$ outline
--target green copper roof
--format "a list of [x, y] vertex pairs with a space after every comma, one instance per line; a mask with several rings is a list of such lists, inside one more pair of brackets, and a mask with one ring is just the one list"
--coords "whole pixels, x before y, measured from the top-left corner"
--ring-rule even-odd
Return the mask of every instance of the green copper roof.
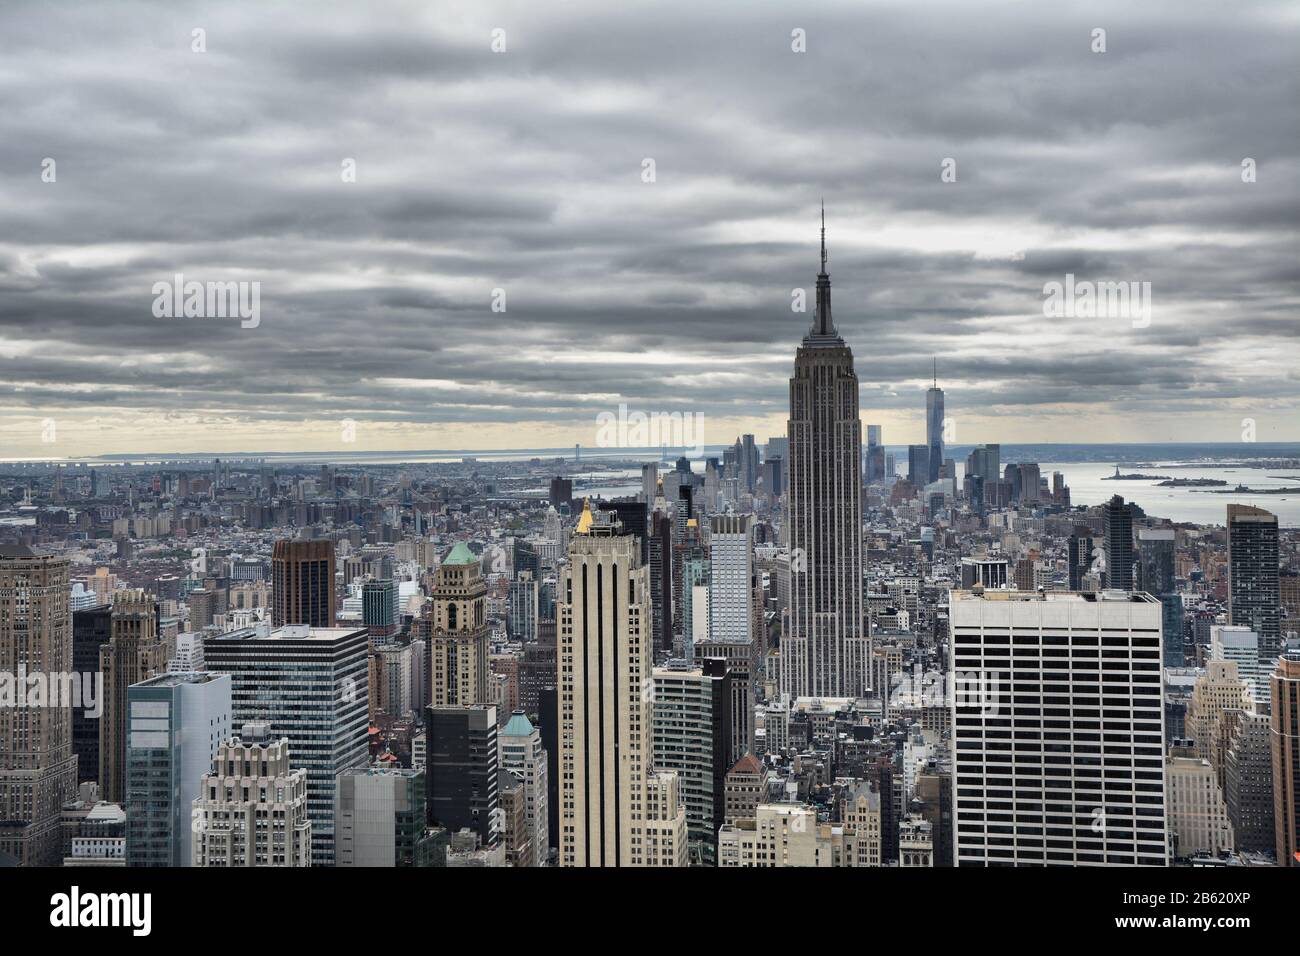
[[477, 564], [479, 560], [468, 547], [464, 542], [458, 542], [444, 559], [442, 563], [454, 565]]
[[534, 727], [522, 711], [515, 711], [501, 732], [503, 736], [523, 737], [533, 735]]

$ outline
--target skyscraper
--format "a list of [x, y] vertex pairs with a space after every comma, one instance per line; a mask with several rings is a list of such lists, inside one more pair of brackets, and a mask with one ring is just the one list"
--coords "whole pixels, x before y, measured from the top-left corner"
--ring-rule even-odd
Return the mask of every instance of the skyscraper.
[[63, 804], [73, 799], [77, 789], [77, 762], [72, 750], [72, 705], [83, 701], [46, 698], [28, 703], [29, 678], [69, 673], [72, 662], [72, 616], [70, 610], [69, 559], [35, 554], [26, 545], [0, 545], [0, 675], [13, 681], [8, 692], [23, 691], [0, 706], [0, 834], [0, 851], [17, 858], [21, 865], [54, 866], [61, 860], [60, 815]]
[[307, 806], [312, 828], [312, 866], [333, 866], [334, 857], [335, 792], [336, 776], [351, 767], [364, 766], [368, 758], [368, 635], [363, 628], [312, 628], [305, 625], [288, 625], [267, 633], [256, 627], [230, 632], [210, 639], [205, 646], [205, 660], [210, 671], [232, 676], [232, 725], [266, 721], [271, 735], [288, 739], [292, 766], [307, 769]]
[[753, 434], [744, 434], [740, 442], [740, 457], [739, 461], [741, 485], [744, 490], [752, 494], [754, 492], [759, 475], [759, 455]]
[[868, 424], [868, 443], [865, 458], [866, 479], [868, 483], [881, 481], [885, 476], [885, 454], [884, 447], [881, 442], [881, 426]]
[[500, 840], [499, 801], [499, 755], [497, 708], [489, 703], [458, 706], [435, 704], [426, 710], [428, 822], [453, 834], [465, 828], [474, 831], [483, 846], [495, 845]]
[[934, 367], [933, 386], [927, 390], [926, 401], [926, 427], [928, 454], [928, 471], [927, 482], [932, 482], [938, 479], [943, 465], [944, 451], [944, 393], [937, 385], [937, 358]]
[[174, 653], [174, 642], [159, 636], [156, 603], [152, 595], [138, 589], [115, 591], [110, 626], [110, 642], [100, 648], [100, 670], [103, 675], [103, 698], [100, 725], [100, 789], [103, 800], [125, 803], [125, 767], [128, 727], [128, 694], [130, 686], [165, 672], [167, 663]]
[[[1120, 495], [1114, 495], [1103, 507], [1106, 559], [1104, 585], [1107, 588], [1127, 591], [1133, 589], [1133, 541], [1131, 508]], [[1028, 488], [1022, 490], [1023, 499], [1028, 500]]]
[[288, 624], [300, 624], [320, 628], [333, 628], [336, 615], [335, 570], [335, 548], [330, 540], [295, 540], [283, 539], [275, 542], [272, 557], [272, 580], [273, 584], [272, 621], [276, 628]]
[[716, 515], [711, 518], [709, 604], [709, 637], [714, 640], [733, 642], [747, 642], [752, 640], [753, 576], [753, 555], [750, 530], [751, 515]]
[[1144, 594], [990, 591], [952, 591], [949, 610], [954, 650], [949, 665], [954, 735], [961, 742], [954, 754], [956, 865], [1167, 865], [1159, 602]]
[[311, 824], [307, 814], [307, 770], [292, 767], [287, 737], [271, 738], [268, 722], [247, 722], [238, 735], [221, 742], [209, 771], [202, 776], [192, 810], [195, 830], [192, 842], [191, 865], [195, 867], [310, 867]]
[[1184, 667], [1183, 630], [1183, 604], [1177, 589], [1174, 564], [1175, 554], [1175, 531], [1171, 528], [1139, 529], [1138, 536], [1138, 588], [1158, 598], [1162, 606], [1162, 624], [1165, 665], [1169, 667]]
[[1068, 574], [1068, 590], [1073, 591], [1083, 591], [1083, 577], [1088, 574], [1095, 557], [1091, 530], [1085, 525], [1076, 525], [1068, 540], [1067, 552]]
[[1281, 653], [1278, 520], [1276, 515], [1261, 508], [1229, 503], [1227, 510], [1229, 593], [1229, 624], [1247, 626], [1259, 636], [1259, 652], [1261, 660], [1271, 662]]
[[232, 706], [232, 682], [229, 675], [208, 673], [166, 674], [132, 685], [128, 691], [130, 726], [127, 734], [125, 808], [127, 813], [126, 850], [128, 867], [188, 867], [192, 864], [193, 802], [200, 797], [202, 782], [221, 743], [230, 735]]
[[396, 635], [400, 624], [399, 595], [397, 582], [391, 578], [368, 580], [362, 585], [363, 621], [373, 641], [377, 643], [390, 639]]
[[908, 445], [908, 481], [918, 488], [922, 488], [929, 482], [930, 456], [929, 446], [924, 445]]
[[781, 692], [793, 696], [857, 696], [868, 686], [868, 639], [863, 603], [861, 472], [861, 429], [857, 380], [851, 350], [836, 330], [832, 319], [830, 279], [827, 270], [823, 211], [821, 270], [817, 278], [816, 318], [797, 351], [790, 386], [790, 410], [788, 424], [788, 516], [791, 557], [791, 597], [788, 628], [781, 644]]
[[546, 865], [549, 850], [548, 829], [548, 755], [541, 742], [541, 736], [522, 710], [516, 710], [498, 735], [500, 770], [517, 774], [524, 783], [526, 809], [525, 814], [532, 860], [524, 865], [537, 867]]
[[432, 621], [429, 647], [432, 700], [433, 705], [469, 706], [488, 702], [488, 658], [489, 628], [486, 611], [486, 584], [482, 578], [480, 561], [464, 543], [457, 543], [438, 567], [432, 594]]
[[1275, 842], [1277, 861], [1280, 866], [1300, 867], [1300, 652], [1289, 651], [1277, 659], [1276, 668], [1271, 678], [1271, 738], [1274, 804]]
[[716, 864], [717, 829], [724, 823], [725, 776], [732, 765], [732, 683], [738, 678], [723, 659], [705, 658], [695, 668], [676, 660], [654, 670], [653, 742], [656, 766], [675, 771], [680, 781], [681, 801], [685, 807], [691, 863]]
[[650, 623], [649, 570], [642, 564], [637, 540], [620, 534], [616, 516], [601, 511], [599, 523], [588, 506], [581, 516], [570, 545], [569, 565], [561, 571], [559, 613], [560, 859], [561, 866], [681, 866], [686, 864], [686, 811], [680, 800], [676, 774], [656, 774], [651, 767], [653, 752], [653, 648]]
[[[111, 604], [105, 603], [73, 611], [73, 638], [72, 663], [74, 672], [83, 675], [82, 679], [100, 680], [100, 647], [111, 642]], [[91, 716], [87, 707], [79, 707], [72, 710], [72, 748], [78, 759], [77, 773], [78, 781], [98, 781], [100, 764], [99, 719]]]
[[648, 511], [653, 507], [658, 485], [658, 462], [650, 462], [642, 465], [642, 488], [640, 496]]

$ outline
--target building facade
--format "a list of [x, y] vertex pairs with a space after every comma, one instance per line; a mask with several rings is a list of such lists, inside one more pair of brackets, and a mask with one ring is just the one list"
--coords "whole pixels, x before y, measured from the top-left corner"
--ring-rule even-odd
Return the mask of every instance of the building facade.
[[621, 527], [611, 513], [602, 513], [600, 523], [587, 506], [571, 539], [568, 566], [561, 571], [558, 607], [559, 682], [560, 866], [629, 866], [685, 865], [687, 854], [686, 809], [679, 799], [677, 775], [653, 773], [653, 634], [650, 616], [649, 569], [642, 564], [638, 540], [620, 533]]
[[220, 745], [230, 734], [232, 706], [232, 680], [226, 674], [166, 674], [135, 684], [128, 689], [129, 725], [126, 754], [126, 855], [128, 867], [190, 867], [192, 860], [192, 814], [194, 801], [200, 796], [202, 782]]
[[333, 541], [321, 539], [283, 539], [274, 542], [272, 558], [272, 624], [277, 627], [289, 624], [305, 625], [317, 628], [332, 628], [335, 624], [337, 605], [335, 583], [336, 561]]
[[205, 657], [209, 671], [232, 676], [232, 718], [235, 726], [265, 721], [273, 738], [287, 738], [294, 767], [307, 770], [307, 807], [312, 826], [312, 866], [333, 866], [336, 786], [336, 777], [349, 768], [364, 766], [368, 763], [368, 636], [364, 628], [315, 628], [304, 625], [288, 625], [272, 630], [255, 627], [220, 635], [205, 642]]
[[[5, 696], [14, 695], [0, 710], [0, 822], [0, 851], [17, 859], [21, 865], [54, 866], [61, 860], [60, 817], [63, 804], [73, 799], [77, 789], [77, 759], [72, 749], [74, 704], [83, 702], [64, 698], [72, 685], [56, 675], [71, 675], [73, 664], [73, 623], [70, 608], [69, 559], [36, 554], [24, 545], [0, 545], [0, 679], [11, 678]], [[43, 684], [45, 692], [38, 702], [30, 692]]]
[[861, 695], [868, 687], [869, 638], [863, 600], [861, 437], [858, 384], [852, 353], [833, 324], [823, 222], [821, 266], [817, 281], [815, 321], [797, 351], [791, 384], [788, 428], [788, 520], [791, 555], [791, 591], [788, 624], [781, 644], [781, 691], [789, 697]]
[[962, 865], [1167, 865], [1160, 604], [1143, 593], [1108, 591], [1097, 594], [952, 591], [948, 602], [953, 651], [948, 675], [953, 685], [955, 864]]
[[311, 866], [311, 826], [307, 805], [307, 770], [291, 766], [288, 737], [272, 738], [267, 721], [245, 722], [239, 735], [222, 741], [207, 773], [203, 775], [193, 805], [194, 831], [191, 860], [194, 867], [230, 868], [235, 867], [302, 867]]
[[432, 620], [429, 641], [432, 705], [465, 707], [488, 702], [490, 675], [488, 649], [490, 633], [486, 611], [486, 584], [482, 577], [479, 559], [462, 543], [458, 543], [438, 567], [432, 594]]

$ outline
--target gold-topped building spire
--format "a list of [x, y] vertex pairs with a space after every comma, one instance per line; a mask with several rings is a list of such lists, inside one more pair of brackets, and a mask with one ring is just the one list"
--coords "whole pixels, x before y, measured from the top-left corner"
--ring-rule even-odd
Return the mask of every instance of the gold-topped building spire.
[[578, 534], [590, 534], [594, 519], [590, 506], [590, 498], [584, 498], [584, 510], [578, 521], [575, 531]]

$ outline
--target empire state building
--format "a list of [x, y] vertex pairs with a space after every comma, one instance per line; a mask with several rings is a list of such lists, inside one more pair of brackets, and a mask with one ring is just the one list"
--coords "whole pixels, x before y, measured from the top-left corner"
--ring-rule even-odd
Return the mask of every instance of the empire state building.
[[788, 514], [791, 560], [789, 621], [781, 646], [780, 683], [782, 693], [794, 696], [861, 696], [869, 687], [869, 637], [863, 605], [861, 473], [861, 433], [858, 386], [851, 350], [836, 330], [832, 319], [830, 281], [827, 269], [823, 210], [820, 272], [816, 283], [816, 315], [796, 354], [790, 386], [790, 409], [787, 429], [789, 462]]

